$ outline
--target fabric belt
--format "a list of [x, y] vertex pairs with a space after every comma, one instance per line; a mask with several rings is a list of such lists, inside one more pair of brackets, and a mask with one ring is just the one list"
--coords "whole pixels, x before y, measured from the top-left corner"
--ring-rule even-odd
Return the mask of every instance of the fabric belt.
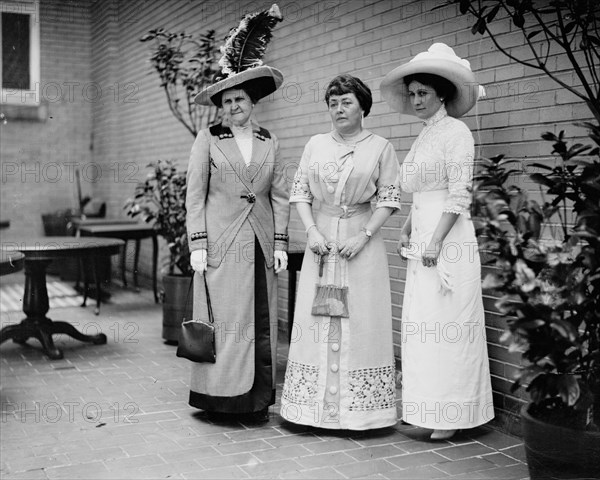
[[319, 207], [320, 212], [332, 217], [349, 218], [372, 210], [371, 203], [367, 203], [348, 205], [336, 206], [322, 203]]

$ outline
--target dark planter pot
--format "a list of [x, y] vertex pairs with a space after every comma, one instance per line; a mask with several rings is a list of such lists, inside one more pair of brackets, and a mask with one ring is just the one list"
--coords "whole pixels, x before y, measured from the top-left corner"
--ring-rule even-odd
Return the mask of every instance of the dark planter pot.
[[584, 431], [557, 426], [541, 421], [530, 415], [529, 410], [531, 403], [523, 407], [521, 411], [524, 440], [528, 466], [531, 480], [572, 479], [579, 479], [600, 478], [600, 432]]
[[178, 341], [182, 321], [192, 319], [193, 289], [190, 290], [191, 277], [180, 275], [165, 275], [162, 279], [164, 292], [163, 305], [163, 315], [162, 338], [166, 341], [175, 345]]

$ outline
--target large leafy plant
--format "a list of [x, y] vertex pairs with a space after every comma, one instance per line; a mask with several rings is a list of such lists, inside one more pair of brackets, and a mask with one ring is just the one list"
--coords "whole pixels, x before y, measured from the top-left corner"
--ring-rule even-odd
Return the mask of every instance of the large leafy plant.
[[[216, 72], [216, 56], [215, 33], [212, 29], [196, 38], [183, 32], [174, 33], [160, 28], [151, 30], [139, 40], [143, 42], [153, 42], [154, 47], [149, 61], [160, 78], [160, 87], [164, 90], [171, 113], [195, 137], [201, 129], [215, 121], [219, 115], [216, 107], [202, 106], [194, 103], [194, 96], [211, 83]], [[186, 194], [186, 173], [179, 171], [172, 160], [159, 160], [148, 165], [151, 170], [144, 181], [138, 183], [135, 189], [134, 197], [127, 200], [124, 207], [128, 215], [133, 217], [140, 216], [143, 221], [153, 224], [157, 233], [165, 239], [169, 248], [168, 273], [173, 275], [177, 271], [181, 274], [191, 276], [193, 272], [190, 263], [187, 237], [185, 200]]]
[[170, 275], [176, 273], [176, 269], [182, 274], [191, 276], [193, 272], [190, 264], [188, 244], [187, 240], [185, 198], [186, 194], [186, 174], [179, 171], [172, 160], [160, 160], [148, 165], [150, 171], [144, 181], [137, 184], [133, 198], [126, 200], [125, 207], [128, 215], [132, 217], [139, 217], [144, 221], [152, 224], [158, 235], [162, 236], [165, 240], [169, 249], [168, 270]]
[[536, 407], [532, 413], [558, 424], [596, 429], [600, 423], [600, 260], [600, 127], [585, 122], [595, 145], [568, 145], [562, 132], [558, 135], [547, 133], [542, 137], [553, 143], [553, 152], [558, 158], [557, 164], [535, 163], [530, 166], [538, 171], [527, 176], [539, 187], [542, 203], [529, 198], [526, 190], [509, 182], [521, 170], [512, 168], [519, 160], [506, 160], [503, 155], [483, 160], [483, 167], [476, 177], [474, 194], [476, 213], [482, 220], [483, 252], [495, 268], [484, 279], [484, 288], [500, 296], [495, 306], [507, 319], [507, 329], [502, 340], [509, 345], [509, 350], [521, 353], [523, 365], [513, 385], [513, 391], [524, 386]]
[[[524, 365], [513, 387], [514, 391], [523, 385], [530, 394], [539, 416], [546, 416], [550, 421], [593, 428], [592, 417], [600, 424], [600, 375], [599, 371], [600, 317], [600, 272], [599, 268], [600, 202], [600, 166], [598, 159], [600, 108], [600, 31], [600, 3], [595, 0], [444, 0], [436, 9], [455, 3], [460, 14], [468, 16], [472, 22], [471, 34], [488, 37], [499, 52], [515, 63], [542, 73], [585, 103], [597, 124], [586, 123], [595, 146], [568, 145], [563, 134], [545, 133], [543, 138], [553, 143], [553, 152], [558, 158], [558, 164], [538, 162], [532, 166], [540, 171], [525, 177], [521, 176], [520, 159], [506, 159], [503, 155], [483, 160], [483, 168], [476, 180], [475, 203], [483, 220], [484, 258], [489, 255], [495, 270], [484, 279], [484, 286], [500, 296], [496, 307], [507, 316], [507, 329], [504, 339], [512, 350], [521, 352]], [[536, 202], [521, 185], [510, 183], [511, 178], [528, 179], [539, 185], [542, 202]], [[562, 75], [554, 59], [558, 56], [568, 63], [576, 81], [571, 82]], [[512, 32], [521, 34], [524, 48], [514, 48], [514, 35], [504, 35], [507, 24]]]

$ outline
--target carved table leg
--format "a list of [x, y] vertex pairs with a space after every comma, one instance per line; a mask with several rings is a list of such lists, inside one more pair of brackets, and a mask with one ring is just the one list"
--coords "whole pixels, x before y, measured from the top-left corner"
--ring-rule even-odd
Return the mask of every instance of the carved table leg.
[[[27, 316], [20, 324], [5, 326], [0, 333], [0, 343], [12, 338], [16, 343], [25, 343], [28, 338], [33, 337], [39, 341], [45, 354], [51, 359], [60, 359], [64, 357], [62, 351], [54, 345], [52, 334], [66, 334], [78, 340], [95, 344], [105, 344], [107, 340], [106, 335], [102, 333], [95, 335], [86, 335], [80, 332], [67, 322], [60, 321], [54, 322], [46, 317], [49, 307], [46, 279], [46, 269], [50, 260], [31, 260], [25, 259], [25, 290], [23, 302], [23, 310]], [[99, 283], [97, 279], [97, 289]]]

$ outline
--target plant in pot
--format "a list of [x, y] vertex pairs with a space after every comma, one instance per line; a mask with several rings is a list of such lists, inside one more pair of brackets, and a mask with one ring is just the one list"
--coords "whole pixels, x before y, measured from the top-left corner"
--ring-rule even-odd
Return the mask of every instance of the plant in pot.
[[[177, 344], [181, 322], [192, 317], [191, 306], [193, 295], [189, 290], [193, 271], [190, 265], [185, 218], [186, 214], [185, 206], [186, 178], [185, 172], [178, 171], [173, 160], [160, 160], [148, 165], [152, 169], [145, 180], [137, 185], [134, 198], [127, 200], [125, 207], [130, 216], [141, 215], [143, 220], [152, 223], [160, 236], [166, 240], [169, 250], [168, 269], [162, 278], [163, 290], [163, 323], [162, 336], [168, 344]], [[216, 54], [215, 33], [213, 29], [196, 37], [182, 32], [173, 33], [160, 28], [151, 30], [141, 38], [140, 42], [153, 42], [150, 63], [160, 79], [160, 86], [164, 91], [170, 111], [194, 138], [200, 130], [218, 120], [218, 110], [214, 107], [201, 106], [193, 102], [195, 95], [211, 82], [216, 71]]]
[[[508, 185], [516, 161], [499, 156], [485, 160], [475, 188], [475, 204], [483, 218], [485, 239], [482, 253], [491, 256], [495, 270], [484, 279], [485, 287], [501, 296], [496, 306], [507, 318], [506, 340], [510, 350], [521, 353], [523, 366], [513, 388], [525, 387], [532, 401], [522, 409], [523, 432], [531, 479], [597, 477], [600, 467], [600, 407], [598, 403], [600, 388], [599, 356], [600, 342], [600, 177], [598, 155], [600, 112], [600, 31], [600, 3], [594, 0], [555, 0], [534, 2], [530, 0], [448, 0], [435, 8], [455, 4], [460, 14], [469, 16], [472, 22], [471, 34], [488, 36], [496, 50], [517, 64], [542, 73], [584, 103], [595, 123], [585, 123], [594, 146], [568, 145], [563, 134], [545, 133], [542, 138], [552, 142], [559, 161], [533, 164], [540, 171], [529, 176], [530, 180], [538, 184], [542, 195], [541, 204], [529, 198], [521, 185]], [[514, 45], [515, 35], [521, 35], [522, 45]]]
[[191, 303], [187, 297], [193, 271], [190, 264], [187, 236], [185, 200], [186, 192], [186, 173], [179, 171], [173, 160], [159, 160], [148, 165], [150, 171], [144, 181], [138, 183], [135, 189], [134, 196], [126, 201], [125, 208], [129, 216], [141, 218], [145, 222], [152, 224], [158, 235], [166, 241], [169, 251], [162, 279], [163, 287], [163, 324], [162, 337], [168, 342], [177, 342], [180, 325], [183, 318], [191, 318]]
[[553, 143], [553, 153], [559, 156], [558, 164], [535, 163], [530, 166], [539, 171], [528, 176], [531, 181], [539, 185], [543, 200], [542, 205], [528, 197], [526, 190], [509, 182], [509, 178], [518, 171], [511, 168], [517, 160], [507, 160], [501, 155], [483, 161], [483, 167], [475, 179], [475, 211], [482, 221], [483, 251], [495, 268], [484, 277], [483, 289], [499, 295], [496, 307], [507, 319], [507, 328], [502, 338], [511, 351], [521, 353], [522, 365], [512, 389], [525, 388], [532, 401], [522, 409], [523, 431], [531, 479], [594, 477], [600, 470], [600, 127], [586, 122], [595, 145], [568, 145], [564, 138], [564, 132], [543, 134], [543, 138]]

